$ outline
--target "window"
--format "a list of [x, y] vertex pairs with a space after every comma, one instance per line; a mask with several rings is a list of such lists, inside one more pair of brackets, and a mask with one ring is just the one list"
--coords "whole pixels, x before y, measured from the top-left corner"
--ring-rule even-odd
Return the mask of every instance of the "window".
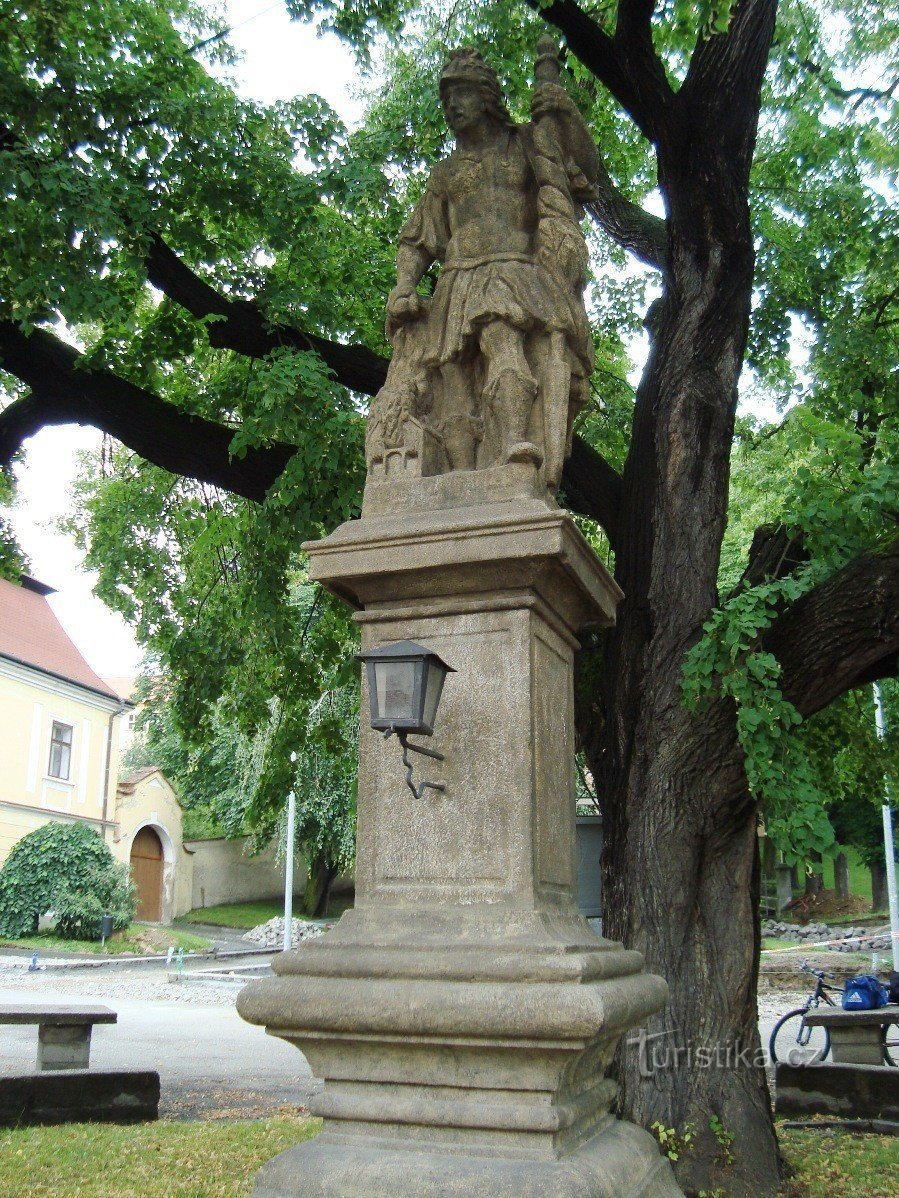
[[70, 779], [73, 727], [53, 720], [51, 736], [48, 772], [49, 776], [65, 780]]

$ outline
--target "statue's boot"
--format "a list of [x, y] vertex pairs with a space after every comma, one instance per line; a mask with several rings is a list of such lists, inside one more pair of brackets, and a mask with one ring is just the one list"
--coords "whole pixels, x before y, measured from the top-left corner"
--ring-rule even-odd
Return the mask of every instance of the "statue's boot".
[[537, 391], [537, 384], [533, 378], [512, 370], [506, 370], [499, 375], [489, 389], [489, 393], [496, 419], [502, 431], [502, 451], [501, 458], [502, 462], [532, 462], [537, 466], [542, 465], [543, 455], [538, 446], [527, 438], [527, 429]]

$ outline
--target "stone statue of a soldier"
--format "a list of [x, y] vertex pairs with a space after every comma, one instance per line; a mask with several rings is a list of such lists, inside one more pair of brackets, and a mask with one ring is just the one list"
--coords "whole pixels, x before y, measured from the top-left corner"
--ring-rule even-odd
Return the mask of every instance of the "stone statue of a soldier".
[[[572, 420], [586, 400], [594, 353], [583, 300], [587, 254], [580, 226], [581, 204], [590, 197], [598, 159], [592, 138], [574, 103], [559, 84], [558, 54], [550, 38], [541, 40], [530, 124], [515, 124], [506, 109], [497, 76], [476, 50], [465, 48], [452, 52], [439, 81], [443, 110], [457, 142], [451, 154], [431, 171], [426, 190], [401, 233], [397, 262], [397, 283], [387, 301], [387, 331], [395, 349], [386, 385], [373, 403], [368, 434], [368, 466], [386, 472], [391, 451], [406, 449], [424, 474], [480, 469], [523, 460], [543, 469], [548, 489], [555, 490], [570, 446]], [[421, 295], [417, 286], [435, 262], [442, 267], [432, 298]], [[419, 448], [409, 450], [417, 429]]]

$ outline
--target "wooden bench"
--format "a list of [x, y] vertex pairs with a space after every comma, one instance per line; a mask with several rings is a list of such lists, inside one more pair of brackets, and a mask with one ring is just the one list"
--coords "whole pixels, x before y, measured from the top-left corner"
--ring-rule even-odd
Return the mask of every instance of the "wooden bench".
[[85, 1069], [89, 1066], [90, 1044], [93, 1025], [101, 1023], [109, 1024], [117, 1022], [117, 1013], [104, 1006], [76, 1006], [24, 1004], [2, 1004], [0, 1008], [0, 1024], [36, 1024], [38, 1028], [37, 1067], [38, 1071]]
[[825, 1026], [830, 1033], [832, 1061], [836, 1064], [884, 1065], [883, 1045], [885, 1029], [892, 1024], [899, 1024], [899, 1005], [891, 1004], [876, 1010], [858, 1011], [826, 1008], [808, 1012], [805, 1017], [806, 1024], [812, 1026]]

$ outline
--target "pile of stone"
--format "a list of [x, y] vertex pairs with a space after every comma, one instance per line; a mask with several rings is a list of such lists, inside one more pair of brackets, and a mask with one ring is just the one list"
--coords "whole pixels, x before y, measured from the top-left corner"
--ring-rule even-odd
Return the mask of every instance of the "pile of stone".
[[782, 922], [769, 919], [762, 923], [762, 938], [774, 938], [813, 943], [828, 941], [836, 942], [829, 945], [830, 951], [848, 952], [871, 951], [890, 947], [890, 937], [888, 928], [869, 930], [862, 926], [856, 927], [835, 927], [820, 923], [811, 923], [804, 925]]
[[[283, 917], [276, 917], [263, 924], [256, 926], [244, 935], [242, 939], [263, 947], [277, 949], [283, 947], [285, 922]], [[325, 929], [322, 924], [307, 920], [296, 918], [292, 919], [292, 941], [294, 946], [303, 940], [321, 935]]]

